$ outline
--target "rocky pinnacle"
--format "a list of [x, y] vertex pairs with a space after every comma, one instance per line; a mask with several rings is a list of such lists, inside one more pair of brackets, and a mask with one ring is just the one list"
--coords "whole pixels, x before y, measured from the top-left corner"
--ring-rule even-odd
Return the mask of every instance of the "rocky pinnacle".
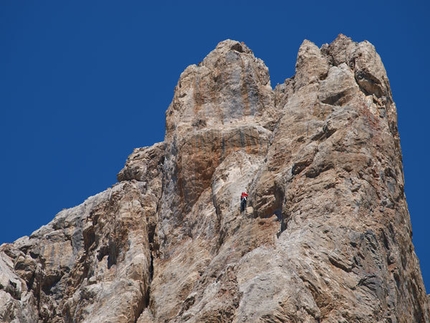
[[[268, 68], [243, 42], [224, 40], [198, 64], [187, 67], [176, 85], [173, 99], [167, 110], [165, 140], [152, 146], [135, 149], [118, 175], [118, 183], [75, 207], [61, 211], [53, 220], [30, 235], [0, 246], [0, 322], [21, 322], [128, 322], [147, 323], [170, 322], [310, 322], [388, 322], [393, 323], [430, 322], [429, 304], [411, 237], [412, 231], [404, 190], [404, 179], [396, 110], [385, 69], [373, 45], [366, 41], [358, 43], [341, 34], [334, 41], [319, 48], [305, 39], [298, 51], [295, 75], [272, 90]], [[240, 213], [240, 193], [246, 190], [249, 195], [247, 209]]]

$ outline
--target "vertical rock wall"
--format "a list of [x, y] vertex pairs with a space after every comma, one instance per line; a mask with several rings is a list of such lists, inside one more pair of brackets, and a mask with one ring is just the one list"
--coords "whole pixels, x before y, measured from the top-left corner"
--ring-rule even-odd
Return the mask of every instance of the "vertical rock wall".
[[[223, 41], [198, 65], [189, 66], [180, 76], [172, 102], [166, 113], [165, 142], [134, 150], [118, 177], [119, 183], [74, 208], [60, 212], [53, 221], [31, 235], [0, 247], [0, 320], [7, 322], [372, 322], [430, 322], [428, 302], [411, 238], [411, 226], [404, 193], [404, 183], [396, 111], [384, 66], [372, 45], [367, 42], [356, 43], [341, 34], [335, 41], [320, 48], [305, 40], [298, 51], [295, 75], [272, 90], [267, 67], [245, 44], [230, 40]], [[249, 194], [248, 209], [240, 214], [238, 197], [246, 189]]]

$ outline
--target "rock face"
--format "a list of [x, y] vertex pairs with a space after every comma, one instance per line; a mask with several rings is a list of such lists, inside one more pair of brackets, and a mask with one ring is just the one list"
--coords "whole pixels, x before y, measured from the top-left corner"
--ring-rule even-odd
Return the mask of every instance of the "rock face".
[[[396, 112], [384, 66], [372, 45], [367, 42], [356, 43], [341, 34], [336, 40], [319, 48], [305, 40], [298, 51], [295, 76], [272, 90], [267, 67], [245, 44], [230, 40], [223, 41], [198, 65], [189, 66], [181, 75], [166, 115], [165, 142], [134, 150], [118, 177], [119, 183], [74, 208], [62, 211], [48, 224], [31, 235], [0, 247], [0, 321], [5, 322], [368, 322], [430, 322], [429, 304], [411, 239], [411, 226], [406, 202]], [[245, 190], [250, 194], [246, 212], [239, 211], [240, 193]]]

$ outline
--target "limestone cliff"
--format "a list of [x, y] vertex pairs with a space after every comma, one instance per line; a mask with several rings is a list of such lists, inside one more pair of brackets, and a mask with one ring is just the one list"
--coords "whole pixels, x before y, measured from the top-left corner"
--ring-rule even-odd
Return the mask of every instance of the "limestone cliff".
[[[61, 211], [52, 221], [29, 236], [0, 247], [0, 321], [5, 322], [357, 322], [430, 322], [428, 303], [418, 262], [411, 239], [411, 225], [404, 193], [404, 182], [396, 112], [384, 66], [372, 45], [367, 40], [358, 44], [341, 34], [335, 41], [320, 48], [305, 39], [298, 52], [295, 75], [272, 90], [268, 69], [245, 44], [230, 40], [223, 41], [198, 65], [191, 65], [180, 76], [172, 102], [166, 113], [165, 142], [134, 150], [118, 176], [118, 183], [74, 208]], [[239, 196], [245, 189], [249, 194], [248, 207], [242, 214], [239, 209]]]

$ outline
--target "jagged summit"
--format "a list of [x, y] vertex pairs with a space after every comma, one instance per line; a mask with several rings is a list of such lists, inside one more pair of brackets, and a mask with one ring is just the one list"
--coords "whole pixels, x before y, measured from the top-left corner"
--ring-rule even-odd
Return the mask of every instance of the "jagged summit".
[[[319, 48], [306, 39], [299, 48], [294, 76], [272, 90], [268, 69], [244, 43], [224, 40], [198, 64], [187, 67], [180, 77], [171, 103], [166, 112], [165, 140], [152, 146], [135, 149], [118, 175], [118, 183], [74, 208], [62, 211], [48, 224], [31, 235], [0, 247], [0, 319], [6, 322], [367, 322], [430, 322], [428, 302], [411, 239], [411, 227], [404, 191], [404, 182], [396, 110], [385, 69], [373, 45], [366, 41], [358, 43], [341, 34], [334, 41]], [[244, 213], [239, 211], [240, 193], [245, 190], [249, 193], [248, 207]]]
[[228, 40], [219, 43], [215, 49], [207, 55], [199, 65], [189, 65], [181, 75], [175, 90], [174, 97], [166, 113], [166, 141], [169, 141], [176, 131], [191, 129], [191, 130], [205, 128], [216, 127], [234, 122], [238, 119], [246, 118], [249, 122], [252, 118], [269, 112], [274, 108], [271, 104], [272, 91], [268, 69], [262, 60], [255, 57], [250, 49], [244, 44], [236, 41]]

